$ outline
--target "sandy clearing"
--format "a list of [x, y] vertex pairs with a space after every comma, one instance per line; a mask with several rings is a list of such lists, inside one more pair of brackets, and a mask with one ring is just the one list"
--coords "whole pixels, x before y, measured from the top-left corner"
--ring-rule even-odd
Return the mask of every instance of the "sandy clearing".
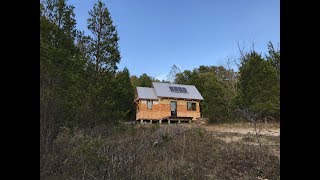
[[[225, 132], [233, 133], [246, 134], [255, 134], [254, 128], [230, 128], [209, 126], [201, 126], [208, 131]], [[280, 129], [270, 129], [262, 128], [259, 134], [263, 135], [274, 136], [280, 136]]]
[[[254, 127], [254, 125], [253, 124], [243, 123], [223, 124], [215, 125], [209, 125], [205, 123], [203, 124], [197, 124], [193, 123], [195, 124], [181, 124], [179, 125], [190, 127], [199, 127], [203, 128], [208, 131], [221, 132], [231, 133], [248, 134], [255, 134]], [[261, 135], [274, 136], [280, 136], [280, 127], [279, 123], [272, 123], [268, 124], [263, 124], [260, 126], [260, 130], [259, 134]], [[259, 129], [258, 125], [257, 128], [258, 129]]]
[[[216, 125], [210, 125], [206, 123], [193, 123], [191, 124], [179, 124], [179, 126], [182, 126], [192, 128], [197, 128], [195, 127], [203, 128], [207, 131], [215, 132], [214, 136], [228, 143], [237, 142], [241, 142], [246, 144], [255, 145], [260, 145], [256, 142], [245, 142], [241, 140], [245, 137], [245, 135], [251, 134], [255, 134], [254, 128], [254, 124], [244, 123], [220, 124]], [[278, 123], [270, 123], [266, 124], [262, 124], [260, 127], [260, 135], [276, 137], [280, 137], [280, 124]], [[269, 145], [270, 145], [270, 153], [279, 158], [280, 160], [280, 153], [279, 144], [269, 140], [265, 140], [262, 144]], [[223, 134], [226, 133], [230, 133], [232, 134], [225, 135]], [[236, 133], [234, 134], [231, 133]]]

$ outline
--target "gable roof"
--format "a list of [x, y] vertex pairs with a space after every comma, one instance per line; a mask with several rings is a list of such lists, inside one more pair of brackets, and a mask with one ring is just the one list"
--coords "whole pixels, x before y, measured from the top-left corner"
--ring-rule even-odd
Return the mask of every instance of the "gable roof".
[[[153, 88], [145, 87], [136, 87], [137, 91], [137, 99], [145, 99], [156, 100], [162, 97], [165, 98], [172, 98], [187, 99], [200, 100], [204, 100], [202, 96], [194, 85], [190, 85], [176, 84], [166, 83], [152, 82], [152, 84]], [[169, 86], [174, 87], [186, 88], [187, 93], [181, 92], [172, 92], [169, 87]]]
[[[188, 85], [176, 84], [166, 83], [152, 82], [152, 84], [154, 88], [155, 94], [159, 97], [179, 98], [184, 99], [191, 99], [200, 100], [204, 100], [202, 96], [194, 85]], [[174, 87], [178, 87], [185, 88], [187, 91], [187, 93], [182, 93], [174, 92], [170, 91], [169, 85], [170, 86]]]
[[144, 87], [137, 87], [137, 95], [138, 97], [136, 98], [141, 99], [153, 99], [157, 100], [158, 98], [155, 93], [154, 88]]

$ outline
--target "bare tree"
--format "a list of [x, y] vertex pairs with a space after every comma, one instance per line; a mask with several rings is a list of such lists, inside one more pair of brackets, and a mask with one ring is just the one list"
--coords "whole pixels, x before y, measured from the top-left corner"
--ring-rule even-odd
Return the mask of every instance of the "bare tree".
[[237, 42], [238, 49], [240, 53], [240, 58], [236, 59], [236, 57], [233, 61], [233, 63], [236, 64], [237, 68], [239, 69], [241, 65], [242, 59], [246, 58], [245, 57], [245, 47], [244, 45], [240, 46], [239, 42]]
[[226, 58], [226, 61], [224, 65], [223, 65], [226, 70], [226, 77], [228, 80], [229, 87], [228, 85], [228, 87], [232, 93], [233, 96], [236, 95], [238, 90], [237, 87], [238, 73], [234, 71], [234, 69], [232, 67], [235, 63], [236, 59], [237, 58], [231, 57], [230, 56]]
[[254, 38], [251, 43], [251, 47], [248, 52], [247, 50], [246, 52], [246, 49], [244, 44], [244, 42], [241, 46], [237, 40], [237, 43], [238, 49], [240, 53], [240, 58], [236, 59], [234, 59], [233, 63], [237, 65], [238, 69], [239, 69], [241, 65], [246, 58], [246, 56], [248, 53], [249, 52], [255, 52], [255, 45]]
[[181, 73], [181, 70], [174, 64], [171, 68], [171, 69], [167, 77], [167, 80], [171, 82], [172, 83], [174, 83], [176, 76], [176, 74]]
[[237, 44], [241, 57], [244, 57], [245, 55], [245, 47], [244, 49], [245, 46], [244, 45], [240, 46], [239, 42], [237, 40]]
[[236, 110], [239, 112], [240, 116], [241, 116], [247, 120], [251, 123], [255, 124], [254, 125], [255, 136], [258, 142], [260, 147], [261, 147], [261, 143], [259, 139], [261, 128], [261, 127], [263, 123], [260, 124], [258, 128], [257, 129], [258, 122], [259, 124], [258, 119], [258, 115], [259, 115], [258, 113], [254, 113], [251, 111], [246, 107], [245, 107], [242, 109], [241, 110], [238, 106]]

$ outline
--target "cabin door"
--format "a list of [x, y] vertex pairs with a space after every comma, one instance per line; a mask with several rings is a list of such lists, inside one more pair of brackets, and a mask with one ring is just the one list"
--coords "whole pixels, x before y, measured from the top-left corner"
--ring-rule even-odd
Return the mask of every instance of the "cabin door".
[[177, 102], [175, 101], [171, 101], [170, 103], [171, 111], [171, 115], [172, 117], [176, 117], [177, 115]]

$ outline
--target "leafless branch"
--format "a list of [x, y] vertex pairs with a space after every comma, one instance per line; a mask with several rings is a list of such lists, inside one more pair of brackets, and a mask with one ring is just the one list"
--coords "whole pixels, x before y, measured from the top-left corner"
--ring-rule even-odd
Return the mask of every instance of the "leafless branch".
[[259, 130], [257, 130], [257, 123], [258, 113], [254, 113], [250, 111], [249, 110], [247, 107], [245, 107], [242, 109], [241, 110], [238, 106], [236, 109], [240, 114], [243, 117], [250, 122], [254, 124], [254, 128], [255, 136], [258, 142], [260, 147], [261, 147], [261, 143], [259, 138], [259, 134], [261, 130], [261, 125], [259, 126]]
[[242, 49], [240, 46], [238, 41], [237, 40], [237, 44], [241, 57], [240, 58], [244, 57], [244, 46], [242, 46]]
[[252, 46], [251, 52], [252, 50], [252, 52], [255, 51], [255, 47], [254, 36], [251, 44]]

